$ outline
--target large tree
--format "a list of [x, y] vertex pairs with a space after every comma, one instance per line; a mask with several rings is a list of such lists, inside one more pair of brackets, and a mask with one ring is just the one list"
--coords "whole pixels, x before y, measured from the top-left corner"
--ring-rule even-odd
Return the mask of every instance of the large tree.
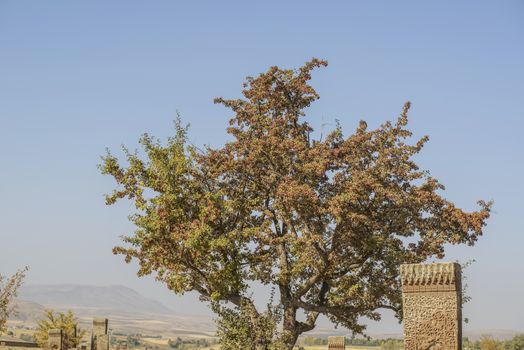
[[[413, 158], [427, 141], [427, 136], [410, 144], [411, 131], [407, 130], [409, 103], [405, 104], [396, 122], [387, 122], [371, 131], [363, 120], [352, 135], [346, 137], [339, 126], [323, 137], [315, 137], [311, 126], [305, 119], [305, 111], [319, 96], [309, 83], [313, 68], [328, 65], [325, 61], [313, 59], [298, 70], [290, 70], [273, 67], [257, 77], [248, 77], [244, 85], [243, 98], [231, 100], [220, 98], [215, 100], [233, 111], [228, 130], [232, 140], [220, 148], [205, 147], [204, 151], [187, 144], [185, 128], [178, 121], [175, 135], [164, 144], [146, 134], [140, 139], [144, 154], [126, 151], [125, 165], [109, 152], [103, 159], [101, 171], [114, 177], [119, 187], [106, 198], [109, 205], [125, 197], [134, 202], [137, 212], [130, 217], [137, 230], [123, 239], [125, 246], [113, 248], [115, 253], [123, 254], [128, 262], [134, 258], [140, 263], [139, 276], [153, 273], [175, 293], [197, 291], [203, 300], [223, 306], [236, 305], [241, 319], [248, 323], [251, 349], [291, 349], [300, 334], [313, 329], [320, 314], [354, 332], [363, 332], [360, 317], [380, 319], [379, 309], [392, 309], [401, 318], [401, 296], [399, 284], [399, 264], [423, 262], [430, 258], [443, 258], [445, 244], [474, 244], [482, 233], [491, 205], [480, 200], [478, 211], [465, 212], [441, 195], [444, 187], [426, 171], [419, 169]], [[277, 289], [275, 306], [282, 318], [277, 332], [263, 331], [268, 313], [258, 310], [250, 292], [254, 281]]]

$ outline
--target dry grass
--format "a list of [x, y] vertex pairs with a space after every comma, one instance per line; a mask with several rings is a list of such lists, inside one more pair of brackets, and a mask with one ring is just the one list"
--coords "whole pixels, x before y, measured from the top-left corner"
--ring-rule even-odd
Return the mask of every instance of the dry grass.
[[153, 338], [145, 337], [140, 339], [144, 342], [145, 342], [156, 345], [168, 345], [168, 338]]

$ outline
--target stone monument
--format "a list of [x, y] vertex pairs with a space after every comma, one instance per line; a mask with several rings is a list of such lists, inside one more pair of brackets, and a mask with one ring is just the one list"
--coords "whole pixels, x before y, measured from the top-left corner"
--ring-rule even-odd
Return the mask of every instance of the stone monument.
[[107, 334], [108, 330], [108, 319], [106, 318], [94, 318], [93, 321], [93, 334], [96, 335], [102, 335]]
[[51, 329], [48, 331], [48, 335], [47, 348], [51, 350], [63, 350], [63, 333], [62, 329]]
[[94, 318], [93, 321], [92, 337], [91, 346], [92, 350], [108, 350], [109, 348], [108, 322], [108, 318]]
[[328, 338], [328, 349], [343, 350], [345, 350], [346, 349], [345, 344], [345, 337], [343, 336], [331, 336], [329, 337]]
[[400, 266], [400, 272], [402, 287], [405, 350], [458, 350], [462, 348], [462, 324], [461, 305], [462, 301], [461, 272], [459, 263], [432, 263], [430, 264], [405, 264]]

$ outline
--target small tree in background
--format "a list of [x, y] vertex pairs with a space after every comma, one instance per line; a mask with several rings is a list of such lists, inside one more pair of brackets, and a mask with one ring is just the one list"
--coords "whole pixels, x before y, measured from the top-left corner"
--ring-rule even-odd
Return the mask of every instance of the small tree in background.
[[6, 277], [0, 274], [0, 334], [6, 331], [6, 324], [7, 320], [11, 314], [15, 311], [15, 306], [13, 305], [13, 301], [17, 294], [17, 291], [21, 285], [28, 269], [26, 266], [24, 269], [20, 270], [11, 277]]
[[524, 334], [520, 334], [515, 336], [510, 340], [506, 341], [505, 344], [504, 349], [507, 350], [524, 350]]
[[39, 321], [34, 337], [37, 343], [40, 347], [44, 347], [48, 340], [48, 333], [50, 329], [62, 329], [64, 338], [63, 343], [65, 348], [68, 349], [76, 348], [85, 334], [85, 330], [80, 330], [78, 326], [78, 320], [70, 309], [67, 313], [57, 312], [50, 310], [45, 310], [45, 318]]
[[[186, 129], [178, 121], [175, 135], [164, 145], [146, 134], [140, 140], [146, 156], [126, 151], [126, 166], [109, 152], [102, 160], [101, 171], [114, 177], [119, 187], [105, 199], [108, 205], [124, 197], [134, 202], [137, 212], [129, 218], [138, 227], [133, 235], [122, 238], [127, 245], [113, 249], [115, 253], [123, 254], [127, 262], [137, 258], [140, 265], [139, 276], [153, 273], [175, 293], [198, 292], [204, 301], [234, 306], [241, 319], [237, 329], [223, 328], [226, 335], [237, 332], [239, 339], [246, 339], [246, 329], [251, 330], [246, 349], [292, 349], [299, 335], [313, 329], [320, 314], [356, 333], [365, 331], [360, 318], [380, 319], [379, 309], [391, 309], [401, 318], [400, 263], [421, 263], [430, 258], [443, 258], [445, 244], [475, 244], [490, 214], [491, 203], [479, 201], [479, 211], [465, 212], [440, 195], [445, 187], [412, 160], [422, 149], [428, 137], [409, 143], [412, 134], [407, 128], [410, 104], [406, 103], [396, 122], [388, 122], [371, 131], [363, 120], [352, 135], [345, 137], [340, 125], [323, 137], [316, 138], [304, 112], [319, 96], [309, 83], [314, 68], [328, 65], [325, 61], [314, 59], [295, 71], [274, 67], [255, 78], [250, 77], [245, 81], [242, 100], [215, 99], [233, 112], [227, 131], [233, 140], [216, 149], [208, 147], [202, 151], [187, 145]], [[277, 331], [268, 330], [267, 314], [257, 309], [251, 289], [254, 282], [277, 289], [275, 306], [282, 318]]]
[[497, 340], [487, 336], [482, 336], [479, 342], [480, 350], [504, 350], [503, 342]]

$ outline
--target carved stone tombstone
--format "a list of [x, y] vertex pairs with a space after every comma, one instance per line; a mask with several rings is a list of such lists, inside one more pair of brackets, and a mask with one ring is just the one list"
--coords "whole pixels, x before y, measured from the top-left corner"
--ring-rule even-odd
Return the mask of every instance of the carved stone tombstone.
[[343, 336], [331, 336], [329, 337], [328, 338], [328, 349], [343, 350], [345, 350], [346, 349], [345, 344], [345, 337]]
[[92, 340], [91, 344], [92, 350], [108, 350], [109, 348], [108, 322], [108, 318], [94, 318], [93, 321]]
[[93, 335], [102, 335], [107, 334], [108, 330], [108, 319], [106, 318], [94, 318], [93, 321]]
[[462, 348], [461, 342], [462, 338], [461, 291], [461, 274], [460, 265], [456, 263], [434, 263], [430, 264], [402, 264], [400, 269], [403, 297], [403, 307], [405, 350], [457, 350]]
[[63, 333], [62, 329], [51, 329], [48, 331], [48, 335], [47, 348], [51, 350], [63, 350]]

